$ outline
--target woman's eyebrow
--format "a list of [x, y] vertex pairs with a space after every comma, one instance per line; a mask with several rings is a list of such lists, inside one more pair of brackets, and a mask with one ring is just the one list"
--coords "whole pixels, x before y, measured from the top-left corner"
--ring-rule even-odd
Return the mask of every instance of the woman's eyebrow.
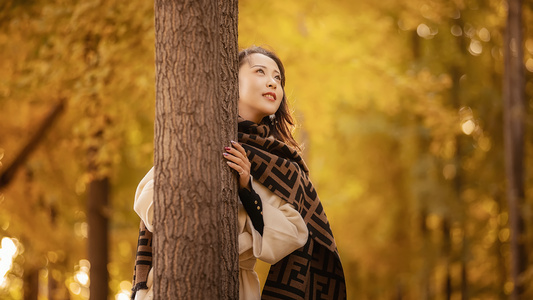
[[[250, 68], [259, 67], [260, 67], [265, 69], [269, 69], [265, 66], [263, 65], [254, 65]], [[274, 71], [278, 73], [281, 73], [279, 71], [275, 69]]]

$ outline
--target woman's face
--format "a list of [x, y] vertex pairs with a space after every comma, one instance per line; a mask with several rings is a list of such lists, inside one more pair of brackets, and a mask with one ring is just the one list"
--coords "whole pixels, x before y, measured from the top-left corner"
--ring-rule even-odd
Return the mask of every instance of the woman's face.
[[277, 111], [282, 101], [284, 92], [281, 83], [281, 75], [278, 67], [275, 61], [263, 54], [255, 53], [244, 58], [244, 62], [239, 70], [239, 101], [238, 103], [239, 115], [245, 119], [258, 123], [266, 116], [273, 114]]

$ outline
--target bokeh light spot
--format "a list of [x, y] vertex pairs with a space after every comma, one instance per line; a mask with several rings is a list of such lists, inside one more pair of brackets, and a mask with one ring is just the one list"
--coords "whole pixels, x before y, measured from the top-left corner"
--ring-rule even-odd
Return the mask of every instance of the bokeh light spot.
[[526, 69], [530, 72], [533, 72], [533, 58], [529, 58], [526, 62], [525, 67], [526, 65]]
[[456, 175], [456, 168], [454, 164], [447, 164], [443, 169], [443, 175], [446, 180], [448, 180], [453, 179]]
[[468, 49], [471, 54], [475, 56], [477, 56], [481, 54], [483, 49], [481, 42], [473, 39], [470, 44], [469, 49]]
[[476, 124], [471, 120], [466, 120], [466, 121], [462, 123], [461, 127], [464, 134], [465, 133], [466, 135], [470, 135], [474, 130], [476, 126]]
[[486, 42], [490, 41], [491, 36], [489, 31], [488, 29], [483, 27], [478, 31], [478, 35], [481, 40], [482, 41]]
[[525, 46], [528, 52], [532, 54], [533, 54], [533, 39], [527, 39], [525, 42]]
[[1, 242], [0, 255], [0, 287], [4, 287], [8, 284], [6, 275], [11, 269], [13, 265], [13, 260], [17, 253], [17, 247], [15, 242], [12, 238], [4, 237]]
[[69, 289], [73, 294], [78, 295], [81, 293], [81, 288], [79, 284], [75, 282], [73, 282], [69, 284]]
[[499, 238], [501, 242], [507, 242], [510, 236], [510, 230], [508, 228], [504, 228], [500, 230], [499, 234]]
[[417, 29], [417, 33], [420, 37], [428, 39], [429, 38], [431, 38], [431, 31], [429, 27], [426, 24], [422, 23], [418, 25]]
[[461, 36], [463, 32], [460, 26], [456, 25], [454, 25], [451, 27], [451, 31], [452, 35], [457, 36], [457, 37]]

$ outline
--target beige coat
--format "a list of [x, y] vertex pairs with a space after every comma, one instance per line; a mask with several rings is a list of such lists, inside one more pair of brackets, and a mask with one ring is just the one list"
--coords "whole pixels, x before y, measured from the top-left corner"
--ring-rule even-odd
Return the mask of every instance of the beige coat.
[[[270, 264], [274, 264], [295, 250], [305, 245], [308, 235], [308, 230], [300, 214], [289, 204], [277, 196], [257, 181], [252, 180], [252, 186], [256, 193], [260, 196], [263, 203], [263, 210], [264, 228], [262, 237], [254, 228], [250, 219], [239, 200], [238, 222], [239, 230], [238, 242], [239, 246], [239, 295], [241, 300], [249, 300], [260, 299], [260, 285], [258, 277], [254, 269], [257, 258]], [[144, 222], [148, 230], [153, 231], [153, 177], [154, 169], [152, 168], [138, 185], [135, 196], [134, 209]], [[137, 292], [135, 300], [148, 300], [153, 299], [152, 289], [153, 283], [153, 275], [151, 270], [148, 277], [148, 290], [141, 290]]]

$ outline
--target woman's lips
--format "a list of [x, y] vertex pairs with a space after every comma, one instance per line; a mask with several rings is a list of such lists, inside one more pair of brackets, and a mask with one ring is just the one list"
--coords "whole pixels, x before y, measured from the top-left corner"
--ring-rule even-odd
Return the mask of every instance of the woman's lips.
[[271, 92], [263, 94], [263, 98], [264, 97], [271, 101], [275, 101], [276, 100], [276, 96], [275, 93], [272, 93]]

